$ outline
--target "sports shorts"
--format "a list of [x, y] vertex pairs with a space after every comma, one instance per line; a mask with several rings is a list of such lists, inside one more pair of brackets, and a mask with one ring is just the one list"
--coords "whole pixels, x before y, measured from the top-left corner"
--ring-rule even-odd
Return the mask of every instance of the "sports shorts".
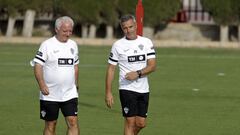
[[122, 115], [125, 117], [132, 117], [134, 116], [147, 117], [148, 108], [149, 102], [149, 93], [139, 93], [127, 90], [124, 90], [120, 89], [119, 91], [120, 99], [122, 110]]
[[77, 98], [73, 98], [73, 99], [63, 102], [48, 101], [40, 100], [40, 118], [44, 120], [49, 121], [57, 120], [58, 118], [59, 113], [59, 109], [61, 109], [61, 111], [64, 117], [71, 116], [77, 116], [78, 110], [78, 100]]

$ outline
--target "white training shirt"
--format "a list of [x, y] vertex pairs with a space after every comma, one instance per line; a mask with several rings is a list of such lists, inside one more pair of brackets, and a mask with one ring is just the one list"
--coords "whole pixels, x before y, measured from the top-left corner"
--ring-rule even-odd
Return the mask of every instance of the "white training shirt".
[[57, 101], [61, 102], [69, 100], [78, 97], [78, 95], [75, 83], [75, 74], [74, 65], [78, 64], [79, 63], [78, 54], [78, 48], [76, 42], [70, 39], [65, 43], [58, 41], [55, 36], [45, 41], [41, 44], [39, 49], [33, 61], [42, 65], [43, 67], [43, 74], [44, 80], [49, 89], [49, 95], [43, 95], [40, 91], [40, 98], [41, 100], [50, 101]]
[[155, 51], [153, 47], [152, 41], [149, 39], [144, 37], [138, 36], [137, 39], [133, 40], [127, 40], [126, 37], [123, 38], [115, 42], [112, 47], [109, 59], [108, 58], [108, 63], [115, 65], [119, 64], [120, 73], [119, 74], [119, 89], [122, 90], [127, 90], [134, 91], [140, 93], [145, 93], [149, 92], [149, 86], [147, 76], [142, 76], [142, 77], [137, 79], [137, 80], [130, 81], [126, 79], [125, 78], [126, 73], [133, 71], [141, 70], [147, 66], [147, 60], [156, 57], [155, 55]]

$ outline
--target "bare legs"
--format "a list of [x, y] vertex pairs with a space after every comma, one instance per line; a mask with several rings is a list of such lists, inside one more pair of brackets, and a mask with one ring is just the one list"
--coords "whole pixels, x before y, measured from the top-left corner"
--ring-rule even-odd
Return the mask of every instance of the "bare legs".
[[66, 122], [68, 127], [67, 134], [68, 135], [80, 135], [79, 127], [78, 124], [78, 120], [77, 116], [69, 116], [67, 117], [66, 118]]
[[146, 118], [137, 116], [135, 117], [127, 117], [125, 118], [124, 129], [124, 135], [138, 135], [138, 134], [142, 128], [144, 128], [146, 125]]
[[45, 127], [43, 133], [43, 135], [55, 135], [56, 133], [55, 132], [57, 121], [55, 120], [53, 121], [45, 121]]
[[[78, 120], [77, 116], [69, 116], [64, 119], [66, 119], [67, 127], [68, 127], [67, 132], [66, 134], [69, 135], [80, 135], [79, 127], [78, 124]], [[45, 121], [45, 127], [43, 133], [43, 135], [56, 135], [56, 127], [57, 121], [55, 120], [53, 121]]]

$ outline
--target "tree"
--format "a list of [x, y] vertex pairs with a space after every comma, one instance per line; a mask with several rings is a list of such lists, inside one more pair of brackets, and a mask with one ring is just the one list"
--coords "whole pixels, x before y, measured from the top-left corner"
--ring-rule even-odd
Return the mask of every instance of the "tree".
[[31, 37], [32, 35], [33, 28], [36, 12], [38, 13], [49, 12], [49, 11], [52, 12], [52, 1], [46, 0], [40, 0], [42, 1], [36, 0], [20, 0], [22, 1], [16, 0], [0, 0], [1, 6], [1, 7], [5, 7], [6, 11], [8, 15], [8, 23], [6, 35], [7, 37], [11, 37], [13, 34], [14, 26], [17, 18], [22, 18], [20, 17], [24, 16], [24, 24], [22, 32], [22, 35], [26, 37]]
[[[105, 38], [109, 39], [113, 38], [113, 34], [114, 28], [115, 27], [118, 25], [118, 21], [117, 4], [117, 0], [101, 0], [99, 4], [100, 4], [100, 12], [101, 22], [102, 22], [107, 25], [106, 28], [106, 34]], [[106, 8], [107, 7], [109, 8]]]
[[147, 0], [143, 0], [144, 10], [144, 25], [152, 27], [159, 25], [159, 23], [168, 23], [170, 19], [172, 19], [181, 8], [181, 5], [180, 0]]
[[7, 26], [6, 37], [12, 37], [13, 35], [14, 26], [17, 18], [18, 17], [20, 16], [22, 12], [20, 11], [18, 7], [21, 6], [22, 2], [21, 1], [13, 0], [2, 0], [0, 1], [1, 5], [1, 6], [3, 9], [4, 7], [8, 15], [8, 22]]
[[120, 15], [121, 16], [125, 14], [131, 14], [135, 15], [135, 10], [138, 0], [119, 0], [118, 3], [118, 8], [117, 9]]
[[168, 23], [170, 19], [174, 17], [179, 10], [180, 10], [181, 6], [180, 0], [143, 0], [144, 10], [144, 35], [151, 38], [154, 33], [154, 29], [153, 28], [157, 26], [161, 23]]
[[[142, 2], [144, 9], [144, 24], [143, 35], [149, 37], [151, 39], [154, 33], [154, 27], [158, 26], [160, 22], [161, 23], [167, 22], [172, 18], [173, 18], [180, 9], [180, 4], [181, 6], [180, 0], [142, 0]], [[130, 0], [132, 1], [126, 0], [120, 0], [119, 3], [118, 9], [121, 15], [122, 14], [134, 14], [135, 16], [135, 11], [138, 0]]]
[[239, 0], [232, 0], [232, 8], [234, 13], [233, 16], [235, 19], [234, 18], [234, 22], [238, 27], [238, 41], [240, 41], [240, 9]]
[[236, 14], [240, 12], [236, 12], [235, 13], [236, 8], [234, 7], [238, 6], [239, 2], [238, 4], [237, 0], [202, 0], [202, 4], [205, 9], [211, 14], [214, 19], [215, 22], [220, 25], [220, 41], [224, 42], [227, 41], [228, 41], [228, 25], [235, 23], [239, 20], [238, 17], [239, 19], [238, 15], [236, 17]]
[[[98, 1], [94, 0], [83, 0], [79, 1], [73, 0], [63, 0], [59, 1], [59, 7], [61, 11], [60, 15], [61, 14], [63, 14], [71, 16], [76, 21], [82, 24], [82, 37], [85, 38], [95, 38], [96, 34], [96, 25], [98, 25], [100, 21], [100, 16], [99, 14], [100, 10], [100, 6]], [[88, 30], [88, 26], [89, 28], [89, 33]]]
[[[32, 35], [34, 24], [35, 17], [38, 12], [40, 14], [48, 12], [53, 12], [53, 1], [51, 0], [40, 0], [42, 1], [36, 0], [22, 0], [23, 3], [21, 8], [22, 8], [23, 11], [25, 11], [25, 15], [24, 19], [22, 35], [25, 37], [31, 37]], [[26, 4], [27, 3], [29, 4]]]

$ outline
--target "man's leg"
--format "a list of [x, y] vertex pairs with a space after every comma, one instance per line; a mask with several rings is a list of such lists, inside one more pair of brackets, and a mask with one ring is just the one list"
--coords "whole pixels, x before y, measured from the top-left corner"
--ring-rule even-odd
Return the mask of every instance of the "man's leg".
[[78, 122], [78, 115], [77, 117], [78, 109], [78, 99], [76, 98], [69, 100], [65, 102], [61, 103], [61, 110], [65, 118], [66, 123], [68, 128], [67, 131], [67, 135], [80, 135], [79, 127]]
[[136, 116], [135, 125], [134, 135], [137, 135], [140, 131], [142, 129], [146, 126], [146, 118], [142, 117]]
[[53, 120], [55, 121], [45, 121], [45, 129], [44, 127], [43, 135], [55, 135], [56, 133], [55, 132], [57, 121], [58, 120]]
[[136, 124], [135, 117], [125, 117], [124, 128], [124, 135], [134, 135], [135, 127], [135, 122]]
[[43, 135], [54, 135], [57, 133], [55, 133], [57, 122], [58, 115], [59, 109], [58, 103], [56, 102], [50, 101], [46, 101], [40, 100], [40, 118], [44, 120], [45, 121], [45, 125], [43, 133]]
[[80, 135], [80, 132], [78, 124], [78, 120], [77, 116], [68, 116], [64, 119], [66, 119], [66, 122], [68, 127], [67, 131], [67, 135]]

